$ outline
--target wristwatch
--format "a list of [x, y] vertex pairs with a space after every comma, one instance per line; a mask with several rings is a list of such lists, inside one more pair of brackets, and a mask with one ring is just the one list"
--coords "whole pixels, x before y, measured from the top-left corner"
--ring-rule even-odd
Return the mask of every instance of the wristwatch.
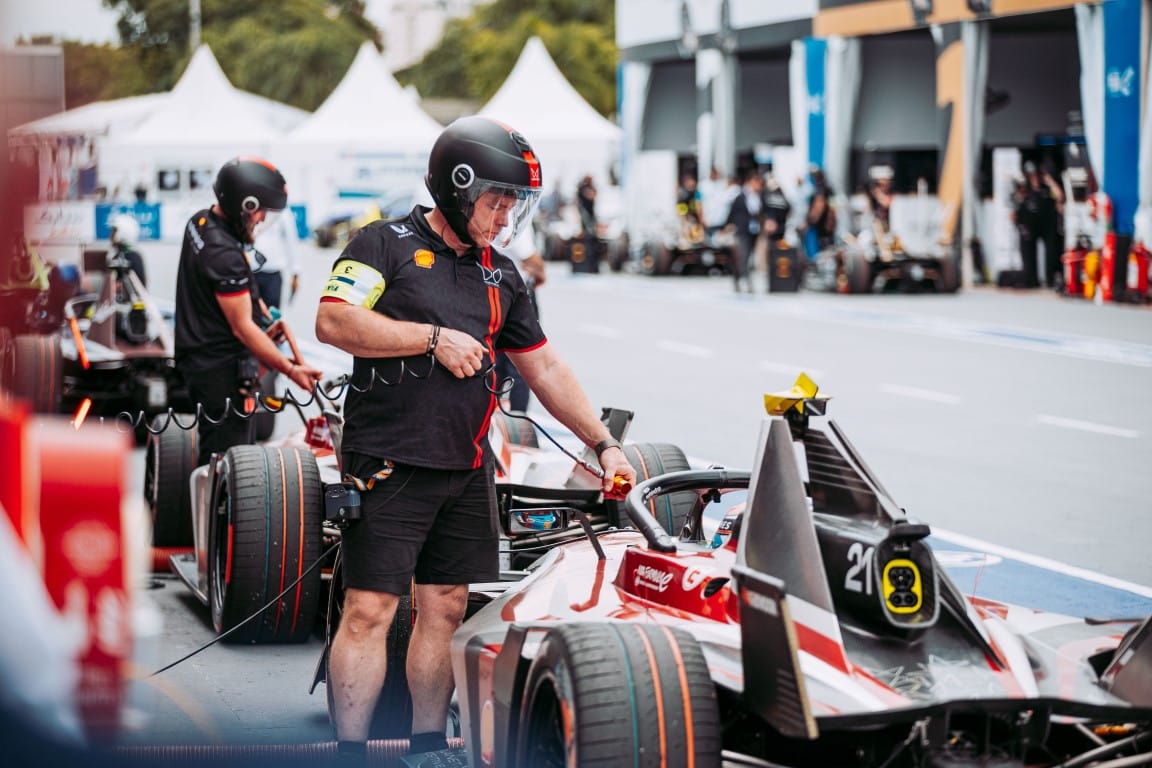
[[594, 446], [594, 451], [597, 457], [598, 457], [605, 451], [611, 448], [618, 448], [622, 449], [622, 444], [614, 438], [609, 438], [601, 441]]

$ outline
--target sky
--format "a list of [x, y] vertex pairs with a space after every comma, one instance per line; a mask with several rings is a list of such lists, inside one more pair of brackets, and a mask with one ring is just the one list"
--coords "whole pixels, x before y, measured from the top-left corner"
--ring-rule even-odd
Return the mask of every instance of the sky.
[[[0, 0], [0, 47], [11, 47], [20, 36], [28, 38], [33, 35], [50, 34], [65, 39], [97, 44], [117, 41], [116, 24], [116, 13], [105, 8], [100, 0]], [[393, 0], [368, 0], [366, 16], [379, 24]]]

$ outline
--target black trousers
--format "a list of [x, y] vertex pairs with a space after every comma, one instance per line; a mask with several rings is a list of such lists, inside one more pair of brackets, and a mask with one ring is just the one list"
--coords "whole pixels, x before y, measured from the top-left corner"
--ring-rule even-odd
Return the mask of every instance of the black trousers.
[[238, 364], [234, 362], [218, 368], [193, 372], [181, 371], [187, 384], [192, 402], [199, 406], [198, 423], [198, 436], [199, 440], [197, 466], [206, 465], [213, 452], [223, 453], [232, 446], [253, 444], [255, 440], [254, 419], [244, 415], [245, 394], [240, 390]]

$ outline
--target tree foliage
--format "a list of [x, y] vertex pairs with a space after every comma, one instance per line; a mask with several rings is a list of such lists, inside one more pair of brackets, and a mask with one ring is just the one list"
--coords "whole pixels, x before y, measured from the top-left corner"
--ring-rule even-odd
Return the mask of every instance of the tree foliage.
[[416, 65], [397, 74], [399, 81], [414, 84], [422, 96], [468, 98], [483, 102], [488, 100], [503, 83], [529, 38], [539, 36], [559, 68], [582, 96], [603, 115], [611, 115], [616, 109], [615, 85], [618, 56], [615, 40], [613, 0], [496, 0], [489, 4], [479, 6], [471, 16], [450, 21], [440, 42]]
[[[448, 22], [441, 42], [418, 64], [396, 75], [403, 84], [414, 84], [423, 96], [463, 98], [486, 102], [505, 80], [530, 36], [539, 36], [563, 73], [578, 91], [602, 114], [611, 115], [615, 110], [617, 51], [614, 39], [614, 0], [496, 0], [478, 6], [470, 16]], [[365, 0], [201, 0], [201, 41], [209, 45], [226, 75], [235, 87], [309, 110], [315, 109], [340, 82], [363, 40], [380, 45], [380, 31], [364, 16]], [[168, 90], [176, 83], [190, 59], [189, 0], [101, 0], [105, 6], [117, 11], [120, 47], [64, 42], [67, 107], [72, 108], [92, 101]]]
[[[315, 109], [339, 83], [363, 41], [370, 40], [379, 45], [379, 32], [364, 16], [364, 0], [286, 0], [251, 2], [228, 0], [200, 0], [201, 42], [208, 44], [231, 82], [238, 88], [309, 110]], [[182, 74], [191, 55], [188, 0], [102, 0], [105, 6], [117, 10], [121, 48], [141, 79], [117, 68], [110, 84], [117, 96], [170, 89]]]

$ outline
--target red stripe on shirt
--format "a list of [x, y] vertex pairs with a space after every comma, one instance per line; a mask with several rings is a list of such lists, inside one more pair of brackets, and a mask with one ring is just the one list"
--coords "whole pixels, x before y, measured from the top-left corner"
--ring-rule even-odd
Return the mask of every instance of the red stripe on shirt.
[[[495, 336], [499, 330], [502, 322], [502, 310], [500, 302], [500, 294], [498, 286], [489, 285], [487, 290], [490, 314], [488, 330], [485, 340], [490, 365], [495, 363], [495, 353], [493, 342]], [[473, 468], [479, 468], [482, 464], [483, 451], [482, 442], [488, 432], [491, 418], [497, 403], [495, 394], [491, 394], [489, 398], [489, 404], [479, 432], [474, 438], [474, 443], [476, 451]], [[487, 247], [481, 255], [481, 262], [486, 270], [491, 272], [493, 267], [491, 247]]]

